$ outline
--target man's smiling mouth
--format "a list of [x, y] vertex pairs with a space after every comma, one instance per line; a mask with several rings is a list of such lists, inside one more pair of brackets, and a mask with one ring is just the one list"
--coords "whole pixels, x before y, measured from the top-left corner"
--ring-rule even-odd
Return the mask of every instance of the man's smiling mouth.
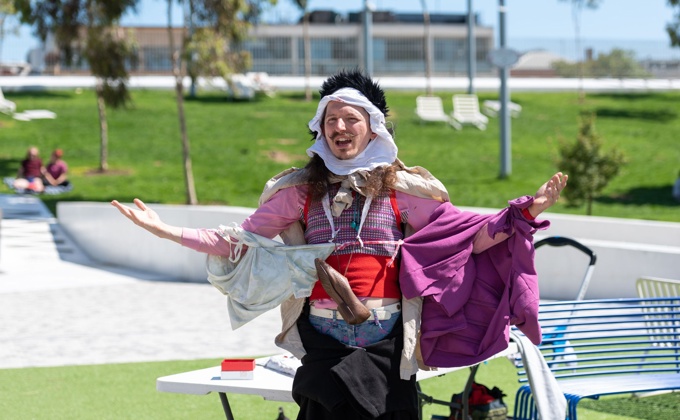
[[341, 134], [343, 135], [338, 135], [333, 138], [333, 140], [337, 146], [345, 146], [351, 144], [352, 140], [355, 136], [350, 134]]

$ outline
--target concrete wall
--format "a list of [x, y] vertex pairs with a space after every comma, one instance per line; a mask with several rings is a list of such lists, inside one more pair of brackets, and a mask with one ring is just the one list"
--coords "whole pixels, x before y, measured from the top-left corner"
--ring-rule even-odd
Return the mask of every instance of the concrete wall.
[[[674, 279], [680, 279], [680, 223], [660, 222], [640, 220], [589, 216], [581, 216], [545, 213], [544, 217], [552, 222], [550, 228], [535, 234], [536, 241], [548, 236], [559, 236], [568, 237], [576, 240], [595, 252], [597, 259], [585, 298], [632, 297], [636, 296], [635, 281], [641, 277], [654, 277]], [[548, 299], [564, 299], [575, 298], [590, 262], [588, 255], [572, 247], [556, 247], [544, 246], [536, 249], [536, 267], [539, 277], [542, 297]], [[493, 210], [483, 208], [467, 208], [466, 210], [487, 213]]]
[[[108, 203], [90, 202], [59, 202], [57, 206], [57, 219], [64, 230], [82, 249], [91, 258], [99, 263], [136, 269], [166, 276], [170, 280], [177, 280], [195, 282], [206, 282], [205, 255], [183, 247], [171, 241], [160, 239], [137, 226], [120, 214], [118, 210]], [[213, 228], [223, 225], [239, 224], [254, 210], [242, 207], [165, 205], [147, 204], [157, 212], [163, 221], [171, 225], [198, 228]]]
[[[549, 236], [565, 236], [576, 240], [595, 251], [597, 259], [586, 298], [631, 297], [636, 296], [635, 281], [640, 277], [646, 276], [675, 279], [680, 279], [680, 223], [657, 222], [627, 219], [550, 214], [544, 214], [553, 223], [548, 230], [536, 232], [536, 240]], [[197, 282], [206, 282], [205, 256], [169, 241], [159, 239], [131, 223], [108, 203], [60, 202], [57, 207], [57, 218], [64, 231], [93, 259], [101, 263], [132, 268], [164, 275], [169, 279]], [[569, 299], [575, 297], [588, 266], [589, 257], [572, 247], [554, 247], [544, 246], [536, 250], [536, 266], [539, 274], [542, 298], [551, 299]], [[151, 205], [165, 222], [173, 225], [209, 228], [241, 222], [255, 209], [238, 207], [212, 206]], [[496, 210], [481, 208], [462, 208], [481, 213], [492, 213]]]

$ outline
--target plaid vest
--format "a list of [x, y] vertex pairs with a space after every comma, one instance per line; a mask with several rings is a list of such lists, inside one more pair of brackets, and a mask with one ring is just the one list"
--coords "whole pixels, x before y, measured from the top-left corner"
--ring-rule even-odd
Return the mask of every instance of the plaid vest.
[[[401, 298], [398, 282], [398, 266], [394, 261], [403, 233], [401, 229], [401, 215], [398, 209], [395, 192], [391, 190], [389, 194], [380, 194], [371, 201], [369, 210], [360, 231], [358, 231], [366, 198], [353, 191], [353, 204], [342, 212], [340, 216], [332, 218], [337, 233], [333, 241], [339, 248], [325, 261], [348, 278], [350, 285], [357, 296], [386, 297]], [[302, 216], [305, 227], [305, 237], [307, 244], [328, 243], [333, 237], [330, 224], [321, 201], [312, 202], [308, 196]], [[311, 300], [329, 298], [318, 282], [312, 291]], [[339, 184], [334, 184], [328, 195], [332, 198], [339, 189]], [[356, 239], [358, 232], [361, 240]]]

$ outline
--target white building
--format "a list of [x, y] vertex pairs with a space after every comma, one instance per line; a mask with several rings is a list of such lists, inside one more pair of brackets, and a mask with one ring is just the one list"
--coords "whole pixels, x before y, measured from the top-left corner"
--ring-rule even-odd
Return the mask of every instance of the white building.
[[[388, 12], [373, 12], [372, 37], [373, 61], [373, 73], [378, 76], [401, 76], [424, 75], [426, 66], [426, 32], [422, 14], [403, 14]], [[312, 75], [326, 75], [337, 70], [358, 67], [365, 68], [362, 13], [353, 13], [343, 16], [331, 11], [315, 11], [310, 14], [309, 34], [311, 43]], [[248, 40], [233, 48], [250, 51], [252, 58], [252, 72], [265, 72], [271, 75], [304, 75], [304, 47], [303, 26], [301, 22], [293, 25], [258, 25], [250, 28]], [[451, 14], [431, 14], [430, 19], [429, 41], [432, 76], [461, 76], [467, 73], [467, 15]], [[131, 74], [171, 74], [171, 63], [167, 29], [160, 27], [124, 27], [126, 33], [134, 38], [137, 48], [137, 57], [130, 65]], [[486, 60], [489, 51], [494, 48], [494, 33], [491, 27], [475, 26], [476, 73], [489, 75], [496, 71]], [[35, 59], [34, 68], [43, 68], [46, 74], [67, 74], [87, 72], [87, 65], [68, 66], [63, 63], [56, 63], [54, 46], [47, 45]], [[175, 28], [175, 45], [179, 45], [182, 28]]]

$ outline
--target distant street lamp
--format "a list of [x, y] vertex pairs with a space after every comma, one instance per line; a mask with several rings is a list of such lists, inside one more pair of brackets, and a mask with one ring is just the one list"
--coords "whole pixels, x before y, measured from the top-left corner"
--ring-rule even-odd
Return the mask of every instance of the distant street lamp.
[[506, 47], [505, 0], [499, 0], [499, 48], [494, 50], [489, 53], [489, 59], [491, 63], [499, 68], [500, 84], [500, 90], [499, 94], [500, 104], [499, 122], [500, 126], [500, 172], [499, 177], [502, 179], [509, 177], [512, 171], [511, 142], [511, 124], [508, 105], [510, 98], [507, 81], [510, 67], [516, 63], [519, 58], [519, 54], [515, 51]]

